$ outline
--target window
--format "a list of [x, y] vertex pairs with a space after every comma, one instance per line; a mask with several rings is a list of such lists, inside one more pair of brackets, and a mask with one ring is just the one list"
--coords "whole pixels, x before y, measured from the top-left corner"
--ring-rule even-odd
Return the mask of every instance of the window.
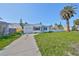
[[40, 30], [40, 27], [33, 27], [33, 30]]
[[44, 27], [44, 30], [47, 30], [47, 27]]

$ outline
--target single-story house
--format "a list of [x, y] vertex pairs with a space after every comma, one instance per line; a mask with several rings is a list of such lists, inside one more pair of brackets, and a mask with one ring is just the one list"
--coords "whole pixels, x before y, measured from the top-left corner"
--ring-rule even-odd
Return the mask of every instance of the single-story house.
[[7, 31], [9, 30], [8, 27], [8, 23], [6, 22], [0, 21], [0, 35], [6, 35], [10, 32]]
[[[0, 22], [0, 35], [4, 35], [13, 33], [17, 32], [21, 32], [23, 30], [24, 34], [25, 33], [36, 33], [47, 32], [52, 31], [56, 30], [54, 31], [58, 30], [56, 31], [61, 30], [58, 26], [55, 25], [54, 27], [53, 25], [49, 26], [44, 25], [41, 23], [35, 24], [31, 24], [25, 23], [24, 25], [24, 29], [23, 29], [22, 28], [19, 23], [9, 23], [1, 21]], [[62, 28], [62, 30], [63, 30], [63, 29]]]
[[25, 24], [24, 26], [24, 30], [23, 28], [24, 33], [37, 33], [44, 32], [48, 32], [49, 30], [49, 26], [42, 25], [41, 23], [37, 24]]
[[22, 29], [19, 23], [9, 23], [1, 21], [0, 22], [0, 35], [4, 35], [11, 34], [13, 33], [22, 31]]
[[9, 23], [8, 27], [9, 29], [9, 33], [19, 32], [23, 30], [22, 29], [19, 23]]
[[59, 25], [50, 25], [49, 28], [50, 33], [51, 31], [56, 32], [60, 32], [64, 31], [64, 27], [63, 27]]
[[61, 24], [57, 25], [52, 26], [54, 25], [47, 26], [42, 24], [43, 23], [34, 24], [30, 24], [26, 23], [24, 26], [24, 30], [23, 28], [24, 33], [34, 33], [47, 32], [51, 32], [51, 31], [55, 32], [59, 32], [64, 31], [63, 25], [62, 27]]
[[77, 29], [79, 32], [79, 26], [78, 24]]

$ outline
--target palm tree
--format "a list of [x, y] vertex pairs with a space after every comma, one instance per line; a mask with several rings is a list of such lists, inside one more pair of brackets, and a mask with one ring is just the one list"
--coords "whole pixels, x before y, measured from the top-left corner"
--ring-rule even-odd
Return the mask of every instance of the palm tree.
[[75, 9], [77, 9], [72, 6], [66, 6], [61, 10], [60, 14], [63, 19], [66, 20], [67, 28], [67, 32], [70, 32], [69, 19], [74, 16], [75, 13], [76, 15]]
[[74, 20], [74, 24], [76, 29], [76, 31], [79, 25], [79, 19], [75, 19], [77, 20]]

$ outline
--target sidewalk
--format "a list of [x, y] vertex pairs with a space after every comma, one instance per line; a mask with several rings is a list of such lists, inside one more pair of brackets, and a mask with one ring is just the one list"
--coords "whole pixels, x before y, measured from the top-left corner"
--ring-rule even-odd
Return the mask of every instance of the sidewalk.
[[39, 51], [34, 38], [33, 39], [33, 34], [29, 34], [28, 37], [26, 34], [24, 35], [18, 39], [16, 40], [8, 46], [4, 48], [5, 49], [0, 51], [0, 56], [41, 56], [41, 53]]

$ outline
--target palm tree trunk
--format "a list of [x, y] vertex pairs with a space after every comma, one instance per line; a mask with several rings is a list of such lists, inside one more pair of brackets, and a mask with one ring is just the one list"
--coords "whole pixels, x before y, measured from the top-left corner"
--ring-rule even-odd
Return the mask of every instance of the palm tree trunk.
[[67, 32], [70, 32], [69, 20], [67, 20]]

